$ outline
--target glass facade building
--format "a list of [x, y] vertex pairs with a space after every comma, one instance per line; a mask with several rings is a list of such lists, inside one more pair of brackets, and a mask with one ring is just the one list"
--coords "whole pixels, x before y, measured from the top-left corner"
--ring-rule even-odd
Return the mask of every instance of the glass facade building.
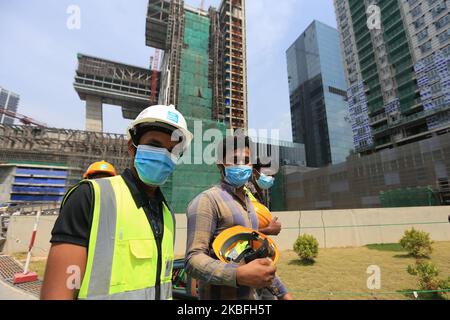
[[321, 167], [345, 161], [353, 147], [352, 134], [348, 113], [345, 74], [340, 52], [339, 34], [336, 29], [319, 22], [315, 20], [286, 52], [289, 83], [292, 128], [294, 142], [304, 144], [306, 151], [307, 165], [311, 167]]
[[[17, 112], [20, 96], [12, 92], [6, 90], [1, 87], [0, 88], [0, 109], [3, 109], [13, 113]], [[0, 113], [0, 124], [11, 125], [15, 124], [14, 123], [14, 118], [10, 117], [3, 113]]]

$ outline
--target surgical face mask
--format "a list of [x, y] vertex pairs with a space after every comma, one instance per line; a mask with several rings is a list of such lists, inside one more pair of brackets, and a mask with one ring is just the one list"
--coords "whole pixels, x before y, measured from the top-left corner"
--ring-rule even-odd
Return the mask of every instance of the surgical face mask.
[[248, 182], [252, 175], [252, 171], [253, 171], [251, 166], [239, 165], [240, 166], [235, 166], [225, 167], [225, 181], [235, 188], [239, 188], [243, 186]]
[[256, 181], [258, 185], [261, 189], [266, 190], [270, 189], [274, 184], [274, 178], [261, 173], [259, 179]]
[[176, 159], [167, 149], [153, 147], [145, 145], [139, 145], [137, 150], [134, 163], [139, 177], [144, 184], [151, 186], [160, 186], [164, 185], [168, 178], [175, 170], [177, 164]]

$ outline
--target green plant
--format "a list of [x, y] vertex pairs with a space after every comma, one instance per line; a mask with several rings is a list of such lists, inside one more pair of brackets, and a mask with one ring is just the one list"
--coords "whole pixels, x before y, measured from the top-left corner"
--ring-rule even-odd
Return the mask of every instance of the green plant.
[[415, 230], [413, 227], [411, 230], [407, 230], [404, 235], [400, 241], [400, 244], [408, 253], [417, 258], [429, 257], [433, 250], [432, 247], [433, 241], [431, 241], [430, 234], [423, 231]]
[[294, 244], [294, 250], [302, 261], [310, 262], [314, 262], [314, 260], [318, 255], [319, 248], [319, 244], [318, 242], [313, 236], [309, 235], [301, 235], [303, 236], [299, 236]]
[[[443, 280], [438, 278], [439, 274], [439, 270], [436, 265], [429, 261], [423, 261], [417, 260], [415, 266], [409, 265], [407, 269], [408, 273], [415, 276], [419, 276], [419, 286], [420, 290], [429, 291], [450, 290], [450, 278], [447, 280]], [[442, 298], [446, 298], [448, 292], [434, 292], [430, 294]]]

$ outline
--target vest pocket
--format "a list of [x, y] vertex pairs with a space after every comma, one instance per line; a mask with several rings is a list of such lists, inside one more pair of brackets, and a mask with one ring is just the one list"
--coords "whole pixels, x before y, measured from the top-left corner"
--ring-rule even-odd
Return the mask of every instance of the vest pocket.
[[137, 259], [152, 259], [153, 257], [153, 240], [129, 240], [129, 242], [130, 250], [133, 256]]
[[128, 240], [129, 250], [129, 267], [128, 271], [124, 276], [129, 290], [134, 290], [152, 287], [155, 285], [156, 277], [157, 260], [156, 245], [153, 240], [147, 239], [149, 240]]

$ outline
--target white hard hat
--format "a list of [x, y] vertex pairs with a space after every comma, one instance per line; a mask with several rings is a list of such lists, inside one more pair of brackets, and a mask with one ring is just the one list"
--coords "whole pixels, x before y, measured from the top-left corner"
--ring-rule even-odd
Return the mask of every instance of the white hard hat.
[[186, 150], [189, 146], [193, 138], [193, 134], [188, 130], [187, 123], [185, 119], [181, 113], [176, 109], [174, 105], [164, 106], [166, 105], [154, 105], [143, 110], [138, 116], [130, 125], [128, 128], [127, 133], [129, 139], [133, 139], [133, 132], [136, 132], [137, 127], [140, 125], [152, 125], [156, 127], [167, 128], [175, 130], [180, 130], [183, 137], [183, 149]]

